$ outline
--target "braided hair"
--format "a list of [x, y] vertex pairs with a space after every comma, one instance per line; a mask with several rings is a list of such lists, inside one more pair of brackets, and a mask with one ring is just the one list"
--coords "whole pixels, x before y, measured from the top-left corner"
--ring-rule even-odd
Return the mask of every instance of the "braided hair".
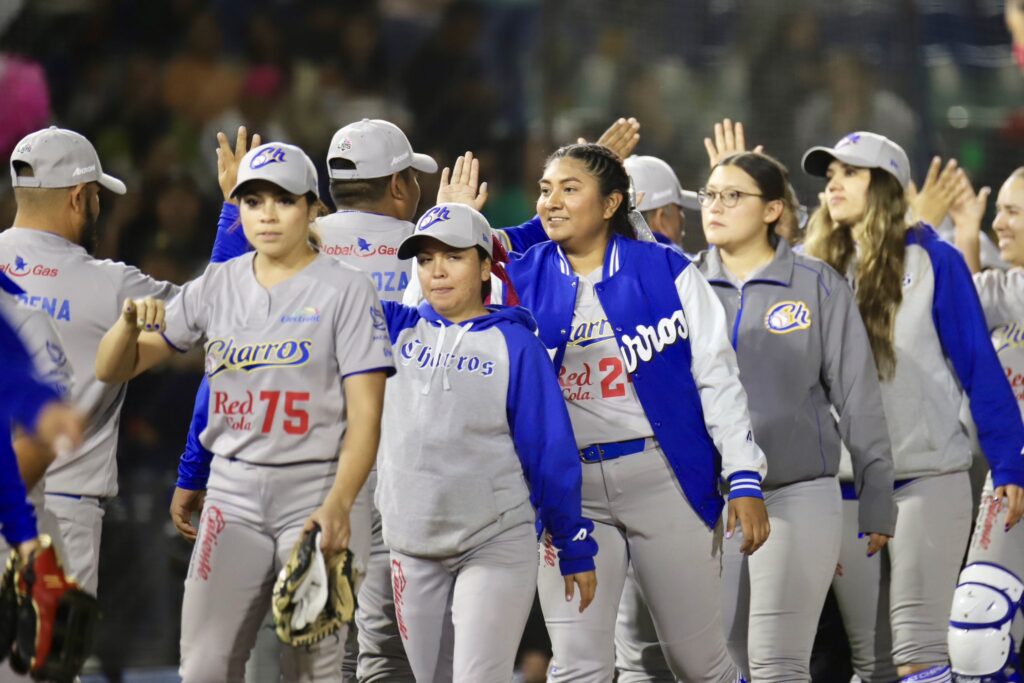
[[600, 194], [605, 198], [616, 192], [622, 196], [622, 200], [610, 220], [610, 224], [612, 231], [628, 238], [636, 239], [636, 234], [628, 219], [630, 179], [621, 158], [611, 150], [603, 146], [591, 143], [566, 145], [560, 148], [548, 157], [545, 166], [559, 159], [567, 158], [579, 161], [584, 167], [598, 182]]

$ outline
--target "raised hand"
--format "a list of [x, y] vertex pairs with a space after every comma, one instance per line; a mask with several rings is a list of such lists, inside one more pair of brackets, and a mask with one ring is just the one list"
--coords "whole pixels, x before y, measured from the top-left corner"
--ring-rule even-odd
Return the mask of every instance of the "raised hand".
[[[603, 146], [614, 152], [623, 160], [632, 154], [640, 139], [639, 133], [640, 125], [636, 118], [631, 117], [627, 119], [620, 118], [611, 124], [602, 134], [595, 144]], [[577, 140], [578, 144], [586, 144], [586, 140], [582, 137]]]
[[950, 159], [943, 168], [941, 157], [935, 156], [931, 163], [923, 187], [918, 191], [915, 184], [911, 182], [907, 190], [907, 194], [913, 222], [922, 221], [932, 226], [938, 226], [949, 212], [961, 189], [963, 174], [955, 159]]
[[218, 147], [217, 152], [218, 182], [221, 188], [225, 201], [236, 203], [229, 195], [237, 179], [239, 165], [242, 158], [248, 150], [258, 147], [261, 143], [260, 135], [256, 132], [252, 136], [251, 143], [247, 148], [247, 130], [245, 126], [240, 126], [236, 135], [235, 146], [232, 151], [227, 135], [223, 132], [217, 132]]
[[[723, 121], [714, 125], [714, 140], [705, 137], [704, 143], [709, 159], [709, 166], [713, 168], [719, 161], [730, 155], [747, 151], [744, 130], [742, 122], [734, 122], [727, 117]], [[763, 145], [758, 145], [754, 148], [753, 153], [763, 153]]]
[[165, 310], [165, 301], [147, 298], [138, 300], [126, 299], [122, 310], [122, 317], [128, 326], [139, 331], [158, 332], [164, 330]]
[[487, 182], [479, 183], [479, 161], [474, 157], [472, 152], [468, 151], [462, 156], [458, 157], [451, 171], [446, 166], [442, 171], [437, 197], [437, 203], [454, 203], [467, 205], [481, 212], [488, 197]]
[[982, 224], [991, 190], [991, 188], [986, 186], [975, 192], [967, 173], [962, 173], [958, 191], [955, 199], [949, 210], [949, 214], [955, 226], [955, 244], [963, 254], [972, 272], [979, 272], [981, 268], [980, 247]]

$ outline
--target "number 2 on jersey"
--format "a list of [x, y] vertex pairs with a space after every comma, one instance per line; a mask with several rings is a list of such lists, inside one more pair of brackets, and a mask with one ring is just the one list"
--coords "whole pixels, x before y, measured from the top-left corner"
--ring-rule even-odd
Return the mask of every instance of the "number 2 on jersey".
[[601, 360], [598, 365], [599, 371], [606, 374], [601, 381], [601, 392], [602, 398], [608, 398], [621, 397], [626, 395], [625, 381], [617, 381], [622, 374], [624, 369], [622, 359], [614, 357], [608, 357]]
[[[283, 427], [285, 432], [292, 435], [301, 435], [307, 433], [309, 426], [308, 412], [297, 406], [297, 403], [309, 400], [310, 396], [308, 392], [290, 392], [284, 392], [285, 399], [284, 406], [285, 415], [289, 418], [283, 421]], [[280, 391], [260, 391], [259, 400], [267, 402], [267, 408], [261, 431], [266, 435], [272, 431], [281, 393]]]

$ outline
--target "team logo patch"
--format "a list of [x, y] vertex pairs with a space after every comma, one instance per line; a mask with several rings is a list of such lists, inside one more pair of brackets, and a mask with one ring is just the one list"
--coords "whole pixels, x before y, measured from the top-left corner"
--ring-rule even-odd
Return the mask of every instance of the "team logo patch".
[[373, 245], [365, 239], [360, 236], [357, 240], [357, 247], [360, 252], [370, 252]]
[[590, 322], [583, 322], [573, 326], [569, 336], [568, 345], [580, 348], [585, 348], [594, 344], [609, 340], [614, 340], [614, 335], [610, 325], [606, 319]]
[[852, 133], [843, 138], [843, 140], [835, 147], [838, 149], [846, 146], [852, 144], [856, 144], [861, 140], [861, 135], [856, 133]]
[[44, 277], [56, 277], [59, 272], [57, 268], [52, 268], [41, 264], [31, 265], [22, 257], [16, 255], [14, 264], [6, 264], [0, 265], [0, 272], [12, 277], [20, 278], [30, 275]]
[[423, 231], [435, 224], [444, 221], [450, 220], [451, 218], [448, 207], [433, 207], [424, 214], [417, 225], [416, 231]]
[[46, 346], [46, 350], [52, 362], [58, 367], [63, 367], [67, 361], [66, 354], [60, 345], [47, 340], [45, 346]]
[[352, 143], [350, 139], [346, 137], [340, 142], [338, 146], [341, 151], [347, 151], [352, 149]]
[[29, 270], [27, 262], [20, 256], [16, 256], [13, 267], [8, 266], [7, 274], [17, 277], [23, 277], [29, 274]]
[[22, 154], [26, 154], [31, 152], [33, 146], [32, 141], [26, 142], [17, 149], [17, 153]]
[[260, 152], [253, 157], [249, 165], [251, 169], [255, 170], [271, 164], [285, 161], [285, 153], [284, 149], [276, 146], [269, 146], [260, 150]]
[[386, 319], [383, 312], [379, 307], [370, 305], [369, 310], [374, 330], [387, 331]]
[[776, 334], [788, 334], [795, 331], [809, 329], [811, 325], [811, 317], [810, 310], [803, 301], [785, 301], [772, 306], [766, 314], [765, 323], [768, 330]]

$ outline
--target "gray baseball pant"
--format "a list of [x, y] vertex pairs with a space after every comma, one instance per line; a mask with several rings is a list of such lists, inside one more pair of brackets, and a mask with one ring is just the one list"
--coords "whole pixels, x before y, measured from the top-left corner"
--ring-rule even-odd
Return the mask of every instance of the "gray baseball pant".
[[357, 680], [361, 683], [391, 682], [396, 683], [414, 683], [415, 679], [412, 672], [398, 627], [392, 590], [391, 563], [390, 552], [383, 542], [381, 516], [373, 502], [377, 473], [372, 471], [363, 492], [368, 492], [368, 510], [371, 515], [371, 537], [366, 575], [359, 590], [356, 617], [358, 648]]
[[[866, 558], [866, 540], [858, 538], [856, 531], [856, 501], [844, 501], [844, 529], [840, 559], [844, 574], [834, 579], [833, 586], [850, 642], [855, 673], [865, 682], [893, 680], [897, 678], [893, 665], [944, 665], [948, 663], [947, 632], [950, 609], [957, 579], [970, 533], [971, 515], [971, 492], [968, 472], [964, 471], [915, 479], [895, 491], [898, 513], [895, 535], [884, 551], [873, 558]], [[888, 622], [885, 618], [885, 593], [880, 589], [888, 582]], [[887, 661], [885, 644], [891, 638], [891, 661]], [[889, 570], [888, 578], [882, 570], [887, 563]], [[884, 632], [887, 625], [892, 630], [890, 636]]]
[[97, 595], [100, 547], [104, 508], [98, 498], [86, 496], [81, 497], [58, 494], [45, 494], [45, 508], [56, 517], [64, 547], [66, 568], [78, 581], [82, 588], [93, 595]]
[[[216, 456], [213, 461], [200, 527], [186, 579], [182, 613], [180, 674], [184, 683], [242, 682], [247, 660], [255, 642], [260, 623], [267, 612], [276, 575], [300, 539], [305, 520], [322, 502], [333, 484], [337, 461], [277, 467], [256, 466]], [[281, 673], [287, 682], [340, 681], [345, 629], [312, 646], [301, 648], [287, 646], [281, 648]]]
[[415, 679], [421, 683], [446, 683], [452, 681], [480, 683], [508, 683], [513, 675], [516, 653], [528, 618], [536, 588], [536, 534], [532, 524], [522, 524], [508, 530], [472, 549], [452, 558], [432, 559], [410, 556], [391, 549], [391, 572], [398, 625]]
[[[975, 526], [968, 551], [967, 563], [980, 562], [987, 562], [999, 565], [1024, 580], [1024, 522], [1016, 524], [1009, 532], [1005, 531], [1007, 508], [1001, 499], [993, 498], [994, 488], [990, 473], [985, 480]], [[1019, 647], [1024, 636], [1024, 619], [1019, 612], [1011, 628], [1011, 634]]]
[[690, 507], [661, 449], [654, 444], [643, 452], [583, 466], [583, 514], [595, 522], [594, 537], [600, 549], [596, 558], [599, 585], [594, 601], [582, 615], [578, 611], [578, 597], [566, 603], [563, 583], [553, 553], [541, 548], [538, 590], [554, 654], [548, 681], [601, 682], [611, 681], [616, 667], [614, 650], [616, 619], [628, 564], [633, 566], [642, 594], [648, 599], [660, 646], [675, 676], [689, 682], [734, 683], [738, 674], [726, 651], [720, 609], [722, 535], [720, 524], [712, 531]]
[[628, 568], [616, 619], [615, 640], [615, 664], [618, 683], [673, 683], [678, 680], [671, 671], [661, 649], [657, 633], [647, 605], [636, 581], [634, 572], [631, 565]]
[[730, 654], [747, 680], [770, 682], [810, 681], [810, 659], [821, 611], [839, 559], [842, 522], [842, 498], [836, 477], [823, 477], [816, 480], [794, 483], [764, 493], [772, 533], [763, 546], [749, 557], [739, 552], [744, 536], [738, 526], [732, 538], [725, 541], [722, 604], [726, 637]]

